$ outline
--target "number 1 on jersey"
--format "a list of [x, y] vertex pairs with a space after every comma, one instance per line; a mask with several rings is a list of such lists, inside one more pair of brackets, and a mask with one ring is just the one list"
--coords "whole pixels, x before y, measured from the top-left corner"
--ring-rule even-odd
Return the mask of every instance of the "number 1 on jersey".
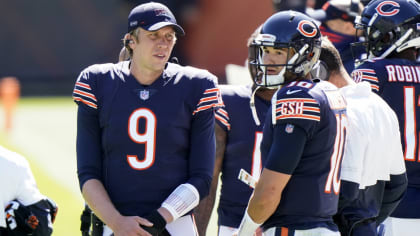
[[416, 161], [417, 143], [417, 138], [416, 129], [417, 131], [416, 122], [416, 109], [415, 92], [415, 88], [411, 86], [405, 86], [404, 89], [404, 112], [405, 116], [404, 129], [404, 135], [405, 141], [404, 154], [405, 160], [410, 161]]
[[260, 176], [262, 166], [261, 161], [261, 156], [260, 145], [262, 140], [263, 134], [262, 132], [256, 132], [255, 135], [255, 141], [252, 159], [251, 175], [258, 181], [258, 180]]

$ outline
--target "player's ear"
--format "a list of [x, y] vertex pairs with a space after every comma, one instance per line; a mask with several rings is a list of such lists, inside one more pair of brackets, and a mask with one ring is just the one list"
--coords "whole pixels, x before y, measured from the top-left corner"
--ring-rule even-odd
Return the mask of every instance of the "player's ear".
[[123, 41], [124, 42], [124, 46], [127, 48], [134, 49], [130, 45], [134, 43], [133, 38], [134, 37], [130, 34], [128, 33], [126, 34], [125, 35]]

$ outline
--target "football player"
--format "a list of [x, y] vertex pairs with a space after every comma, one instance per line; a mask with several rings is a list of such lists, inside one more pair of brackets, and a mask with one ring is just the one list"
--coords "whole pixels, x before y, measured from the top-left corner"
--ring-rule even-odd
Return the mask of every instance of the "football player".
[[301, 13], [292, 11], [285, 11], [274, 14], [266, 20], [252, 46], [256, 51], [256, 60], [249, 63], [256, 71], [255, 83], [265, 87], [282, 86], [274, 95], [265, 121], [261, 146], [261, 156], [265, 159], [264, 168], [247, 207], [238, 232], [239, 236], [252, 235], [261, 224], [265, 235], [302, 235], [298, 233], [316, 235], [340, 235], [332, 217], [337, 211], [338, 195], [340, 185], [339, 172], [345, 138], [346, 119], [345, 114], [345, 101], [335, 86], [327, 82], [314, 83], [310, 77], [310, 72], [317, 63], [321, 48], [321, 33], [313, 19]]
[[399, 123], [401, 138], [408, 178], [408, 184], [407, 193], [386, 223], [386, 235], [417, 235], [420, 222], [420, 164], [419, 139], [420, 125], [418, 121], [420, 116], [419, 100], [420, 92], [420, 65], [416, 60], [420, 43], [420, 6], [415, 0], [393, 0], [389, 1], [373, 0], [366, 6], [361, 16], [356, 22], [356, 27], [362, 29], [366, 39], [365, 45], [368, 57], [364, 62], [353, 71], [352, 76], [355, 81], [369, 81], [373, 91], [379, 94], [391, 107], [396, 112]]
[[214, 108], [222, 105], [216, 77], [207, 71], [191, 67], [186, 67], [167, 62], [179, 34], [184, 36], [184, 31], [168, 8], [161, 3], [149, 2], [133, 8], [128, 17], [128, 32], [123, 39], [132, 59], [114, 64], [93, 65], [82, 71], [74, 87], [73, 97], [78, 106], [77, 137], [77, 153], [78, 175], [83, 197], [95, 214], [93, 229], [94, 235], [174, 235], [191, 236], [197, 234], [191, 211], [209, 191], [214, 164], [215, 147], [214, 128]]
[[334, 217], [342, 236], [350, 235], [357, 236], [377, 235], [377, 227], [392, 211], [397, 206], [406, 190], [407, 184], [404, 161], [400, 138], [398, 120], [395, 113], [385, 101], [372, 91], [369, 82], [355, 83], [345, 69], [338, 51], [327, 38], [323, 37], [320, 59], [326, 64], [329, 74], [328, 81], [339, 87], [346, 100], [348, 121], [347, 136], [341, 170], [341, 185], [338, 212]]
[[[265, 120], [265, 115], [269, 107], [271, 98], [275, 91], [275, 89], [260, 87], [254, 85], [221, 85], [220, 88], [225, 107], [217, 109], [215, 117], [216, 119], [215, 131], [216, 139], [216, 159], [210, 195], [201, 201], [195, 212], [197, 224], [200, 235], [205, 236], [206, 230], [215, 201], [217, 187], [220, 173], [222, 182], [219, 203], [217, 210], [218, 214], [218, 236], [231, 236], [238, 228], [247, 205], [249, 198], [252, 193], [253, 189], [238, 179], [242, 169], [249, 173], [253, 179], [258, 179], [261, 171], [261, 162], [260, 145], [262, 138], [263, 121]], [[253, 40], [259, 33], [260, 28], [258, 28], [251, 36], [247, 43], [249, 47]], [[248, 61], [255, 60], [253, 54], [253, 50], [249, 50]]]
[[0, 179], [3, 181], [0, 181], [0, 235], [5, 236], [12, 236], [16, 235], [21, 236], [31, 235], [36, 236], [48, 236], [52, 234], [53, 230], [53, 223], [58, 209], [56, 204], [49, 198], [40, 193], [29, 165], [28, 161], [22, 156], [5, 148], [0, 146]]

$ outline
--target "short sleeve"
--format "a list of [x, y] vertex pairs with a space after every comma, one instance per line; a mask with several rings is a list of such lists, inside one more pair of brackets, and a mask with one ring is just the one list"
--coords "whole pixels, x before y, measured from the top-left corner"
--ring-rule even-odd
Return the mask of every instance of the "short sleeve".
[[370, 83], [372, 90], [376, 93], [378, 93], [380, 88], [378, 77], [372, 62], [367, 61], [356, 68], [351, 74], [353, 80], [357, 83], [364, 81], [366, 81]]
[[205, 110], [212, 109], [219, 107], [223, 107], [223, 101], [222, 99], [220, 90], [217, 85], [217, 78], [213, 75], [209, 73], [208, 74], [208, 78], [204, 79], [202, 79], [202, 85], [203, 91], [200, 97], [198, 104], [197, 103], [194, 111], [193, 112], [193, 116], [197, 113]]
[[321, 116], [320, 105], [316, 99], [315, 99], [305, 91], [301, 91], [289, 95], [286, 93], [279, 93], [276, 98], [275, 103], [275, 119], [277, 124], [292, 124], [297, 125], [303, 129], [307, 134], [311, 134], [312, 127], [320, 122]]

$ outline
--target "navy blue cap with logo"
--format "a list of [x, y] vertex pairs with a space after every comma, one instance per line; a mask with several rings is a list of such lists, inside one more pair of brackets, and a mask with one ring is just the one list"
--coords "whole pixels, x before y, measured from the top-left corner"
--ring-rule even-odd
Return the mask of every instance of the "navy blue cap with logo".
[[359, 15], [359, 0], [330, 0], [323, 5], [322, 9], [314, 10], [315, 11], [306, 12], [309, 16], [318, 21], [322, 22], [335, 19], [341, 19], [345, 21], [354, 22], [356, 16]]
[[155, 31], [160, 29], [166, 26], [172, 26], [177, 34], [181, 35], [185, 35], [184, 29], [178, 24], [172, 12], [164, 5], [160, 3], [152, 2], [143, 4], [136, 6], [138, 7], [133, 8], [128, 17], [128, 32], [132, 31], [139, 27], [143, 28], [144, 30], [151, 31]]

